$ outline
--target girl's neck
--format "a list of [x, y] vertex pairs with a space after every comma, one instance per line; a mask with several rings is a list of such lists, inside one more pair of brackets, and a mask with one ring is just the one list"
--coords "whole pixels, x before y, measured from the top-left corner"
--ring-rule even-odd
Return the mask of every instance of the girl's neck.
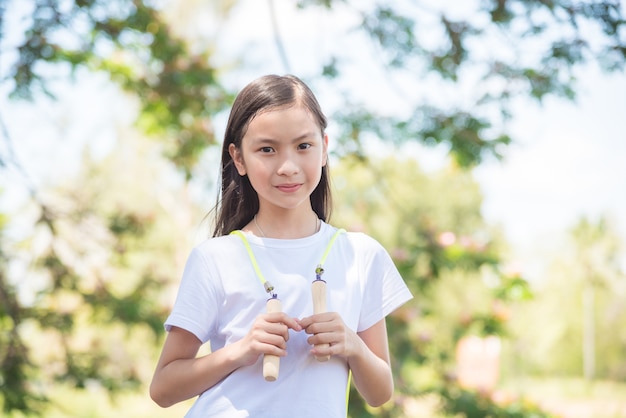
[[305, 214], [295, 215], [297, 214], [284, 214], [280, 216], [261, 211], [255, 215], [252, 221], [247, 225], [245, 229], [257, 236], [265, 238], [288, 239], [295, 239], [302, 238], [313, 235], [319, 231], [321, 225], [321, 221], [312, 209]]

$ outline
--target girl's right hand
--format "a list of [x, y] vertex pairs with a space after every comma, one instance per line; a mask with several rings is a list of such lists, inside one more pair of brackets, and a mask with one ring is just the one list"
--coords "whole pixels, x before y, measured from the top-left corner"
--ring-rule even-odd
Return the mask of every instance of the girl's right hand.
[[297, 320], [288, 316], [284, 312], [263, 313], [257, 317], [246, 336], [240, 340], [208, 354], [197, 358], [198, 351], [202, 343], [194, 334], [181, 328], [173, 327], [168, 334], [150, 388], [150, 395], [159, 406], [166, 407], [198, 395], [217, 384], [237, 368], [254, 364], [262, 354], [286, 355], [286, 342], [289, 337], [289, 329], [300, 332], [302, 328]]
[[255, 363], [261, 354], [270, 354], [282, 357], [287, 355], [286, 347], [286, 343], [289, 338], [289, 329], [299, 332], [302, 328], [297, 320], [288, 316], [283, 312], [259, 314], [246, 336], [241, 340], [235, 343], [238, 347], [238, 356], [242, 366], [249, 366]]

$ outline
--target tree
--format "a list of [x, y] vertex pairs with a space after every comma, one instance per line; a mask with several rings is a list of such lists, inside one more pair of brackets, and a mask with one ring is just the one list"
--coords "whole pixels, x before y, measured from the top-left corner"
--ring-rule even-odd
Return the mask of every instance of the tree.
[[497, 231], [486, 225], [480, 213], [480, 191], [470, 174], [453, 167], [427, 176], [412, 158], [376, 158], [370, 165], [354, 158], [344, 158], [338, 167], [333, 167], [338, 209], [335, 221], [354, 230], [362, 230], [378, 239], [391, 253], [395, 263], [414, 294], [415, 300], [400, 309], [387, 319], [396, 390], [394, 402], [376, 410], [367, 407], [353, 388], [350, 400], [349, 412], [352, 417], [378, 416], [383, 417], [415, 416], [411, 408], [415, 399], [429, 395], [436, 397], [440, 410], [435, 409], [432, 413], [457, 413], [475, 410], [477, 416], [515, 416], [512, 411], [543, 416], [532, 403], [499, 404], [482, 395], [459, 387], [455, 378], [455, 346], [463, 335], [493, 335], [506, 336], [508, 313], [512, 302], [530, 298], [529, 284], [522, 278], [505, 271], [506, 260], [502, 255], [504, 245]]
[[[583, 283], [582, 288], [583, 325], [582, 330], [583, 376], [590, 381], [596, 377], [596, 324], [598, 320], [598, 312], [604, 304], [596, 308], [597, 293], [603, 294], [603, 299], [609, 296], [609, 306], [618, 310], [611, 314], [605, 313], [604, 317], [613, 322], [615, 314], [624, 313], [624, 308], [619, 300], [613, 300], [609, 295], [622, 293], [619, 283], [623, 277], [620, 265], [620, 243], [616, 236], [612, 235], [609, 221], [603, 217], [595, 224], [584, 218], [571, 230], [575, 248], [575, 256], [581, 268], [579, 280]], [[624, 345], [618, 342], [616, 346]]]
[[33, 372], [33, 364], [29, 361], [27, 347], [18, 329], [26, 310], [21, 306], [17, 299], [16, 286], [8, 281], [8, 268], [10, 255], [5, 236], [5, 230], [8, 219], [4, 214], [0, 214], [0, 326], [0, 356], [0, 381], [3, 387], [3, 411], [8, 412], [15, 410], [29, 411], [35, 409], [37, 403], [41, 401], [41, 397], [29, 390], [27, 383]]
[[[551, 374], [570, 376], [582, 376], [588, 379], [624, 379], [626, 366], [621, 355], [625, 346], [626, 337], [620, 325], [626, 318], [624, 268], [622, 262], [623, 246], [608, 216], [594, 220], [582, 218], [570, 228], [566, 250], [552, 260], [541, 283], [536, 290], [536, 300], [520, 308], [518, 318], [524, 318], [525, 323], [514, 324], [513, 327], [525, 352], [522, 360], [529, 371], [540, 375]], [[528, 327], [528, 324], [543, 324], [539, 326]]]
[[96, 0], [59, 1], [33, 0], [29, 2], [4, 1], [0, 13], [0, 21], [6, 25], [5, 17], [9, 12], [26, 21], [26, 27], [16, 46], [17, 56], [3, 82], [11, 84], [11, 96], [16, 99], [32, 99], [41, 93], [54, 97], [54, 92], [48, 88], [51, 78], [58, 74], [66, 78], [83, 68], [109, 75], [112, 81], [139, 98], [141, 107], [138, 125], [156, 138], [166, 139], [164, 149], [164, 154], [190, 178], [190, 172], [203, 150], [216, 143], [211, 121], [213, 115], [227, 106], [231, 97], [219, 82], [217, 69], [210, 65], [210, 48], [193, 54], [187, 41], [178, 37], [161, 13], [149, 2], [125, 0], [104, 1]]
[[[75, 179], [46, 192], [46, 204], [38, 208], [31, 203], [23, 210], [37, 215], [27, 239], [21, 242], [0, 241], [3, 245], [0, 261], [0, 354], [2, 391], [1, 406], [5, 413], [20, 411], [26, 414], [44, 414], [57, 405], [48, 397], [51, 387], [64, 385], [75, 388], [102, 387], [112, 395], [141, 388], [150, 378], [163, 333], [163, 320], [167, 314], [175, 280], [179, 276], [191, 243], [189, 222], [195, 209], [188, 203], [187, 187], [170, 186], [171, 167], [156, 156], [160, 147], [140, 136], [125, 134], [116, 152], [101, 161], [85, 156], [81, 172]], [[10, 274], [8, 259], [28, 266], [20, 275]]]
[[[511, 141], [504, 122], [511, 117], [509, 106], [515, 98], [530, 97], [540, 101], [550, 96], [575, 97], [576, 69], [590, 61], [599, 62], [606, 71], [620, 70], [626, 57], [625, 22], [620, 1], [545, 1], [495, 0], [443, 7], [434, 2], [401, 3], [393, 6], [377, 2], [364, 5], [358, 2], [323, 0], [300, 0], [297, 5], [305, 13], [316, 9], [348, 11], [358, 23], [355, 28], [375, 53], [371, 65], [380, 65], [387, 74], [380, 82], [401, 80], [401, 87], [391, 84], [390, 88], [402, 92], [396, 96], [403, 110], [394, 115], [382, 115], [380, 110], [359, 104], [353, 93], [341, 92], [345, 99], [334, 118], [342, 128], [343, 151], [363, 153], [362, 138], [372, 134], [390, 141], [416, 141], [428, 144], [445, 144], [459, 165], [472, 166], [488, 155], [500, 156], [500, 148]], [[167, 155], [188, 174], [202, 150], [214, 143], [211, 117], [226, 106], [232, 97], [220, 82], [218, 70], [211, 65], [211, 48], [180, 37], [164, 16], [151, 2], [124, 0], [105, 1], [99, 0], [65, 2], [34, 0], [28, 4], [32, 9], [23, 37], [17, 46], [17, 58], [11, 67], [6, 81], [12, 82], [13, 97], [30, 98], [35, 90], [46, 91], [46, 73], [55, 67], [84, 67], [109, 74], [113, 80], [140, 98], [142, 105], [141, 125], [151, 132], [168, 139]], [[344, 47], [339, 50], [328, 50], [328, 59], [306, 76], [324, 78], [337, 89], [343, 79], [363, 71], [360, 63], [351, 67]], [[422, 104], [411, 98], [424, 96], [418, 88], [423, 82], [436, 83], [438, 97], [451, 92], [457, 100], [439, 105], [434, 97], [426, 97]], [[209, 6], [212, 12], [227, 15], [235, 2], [222, 0]], [[1, 10], [0, 21], [17, 2], [9, 0]], [[276, 36], [281, 46], [280, 33], [276, 23]], [[200, 7], [191, 2], [184, 7]], [[285, 71], [290, 68], [286, 56]]]

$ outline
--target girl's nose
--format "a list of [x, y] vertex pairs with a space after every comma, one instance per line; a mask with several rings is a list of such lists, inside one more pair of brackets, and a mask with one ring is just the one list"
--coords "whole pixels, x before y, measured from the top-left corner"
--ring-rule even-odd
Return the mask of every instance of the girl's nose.
[[285, 176], [290, 176], [298, 173], [299, 167], [292, 155], [287, 155], [281, 162], [277, 170], [277, 174]]

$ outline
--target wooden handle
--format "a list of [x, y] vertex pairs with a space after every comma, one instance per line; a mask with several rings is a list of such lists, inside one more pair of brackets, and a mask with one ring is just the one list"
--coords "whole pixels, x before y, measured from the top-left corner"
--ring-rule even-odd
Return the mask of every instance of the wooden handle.
[[[323, 313], [327, 311], [326, 300], [326, 282], [322, 280], [315, 280], [312, 284], [312, 294], [313, 300], [314, 314]], [[315, 355], [316, 359], [321, 362], [329, 360], [330, 356], [328, 355], [319, 356]], [[329, 347], [329, 344], [325, 343], [316, 345], [317, 348], [324, 348]]]
[[[279, 372], [279, 368], [280, 360], [279, 356], [272, 355], [266, 354], [263, 359], [263, 375], [266, 381], [272, 382], [278, 379]], [[282, 309], [280, 300], [276, 298], [272, 298], [267, 301], [266, 308], [266, 313], [280, 312]]]

